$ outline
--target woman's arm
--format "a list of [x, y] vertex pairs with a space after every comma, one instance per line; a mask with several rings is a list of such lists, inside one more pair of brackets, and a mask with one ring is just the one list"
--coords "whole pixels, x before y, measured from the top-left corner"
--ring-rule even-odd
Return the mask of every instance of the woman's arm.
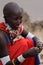
[[29, 37], [32, 41], [33, 40], [35, 46], [40, 48], [40, 52], [42, 50], [42, 46], [43, 44], [40, 40], [40, 39], [36, 37], [36, 36], [29, 32], [27, 32], [24, 28], [21, 34], [22, 36], [29, 39]]

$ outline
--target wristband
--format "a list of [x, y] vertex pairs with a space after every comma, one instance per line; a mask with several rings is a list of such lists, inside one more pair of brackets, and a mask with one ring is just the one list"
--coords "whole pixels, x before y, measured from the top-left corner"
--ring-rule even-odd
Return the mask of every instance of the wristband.
[[5, 56], [5, 57], [0, 58], [1, 61], [3, 65], [5, 65], [9, 60], [10, 62], [10, 60], [9, 56]]
[[26, 37], [31, 39], [35, 36], [34, 35], [29, 32]]
[[25, 59], [21, 54], [17, 59], [18, 59], [18, 61], [22, 63]]

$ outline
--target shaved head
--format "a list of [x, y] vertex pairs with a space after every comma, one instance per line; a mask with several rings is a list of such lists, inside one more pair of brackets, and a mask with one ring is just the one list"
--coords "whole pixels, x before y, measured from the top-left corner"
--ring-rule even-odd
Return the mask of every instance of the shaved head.
[[16, 16], [20, 16], [22, 12], [22, 11], [18, 4], [16, 3], [11, 2], [9, 3], [8, 3], [4, 6], [3, 11], [4, 16], [14, 16], [12, 15]]
[[9, 2], [11, 3], [8, 3], [4, 6], [3, 11], [4, 16], [5, 20], [5, 22], [9, 24], [10, 26], [10, 28], [11, 26], [13, 30], [14, 29], [19, 28], [17, 27], [21, 24], [22, 20], [22, 8], [20, 7], [19, 6], [17, 3]]

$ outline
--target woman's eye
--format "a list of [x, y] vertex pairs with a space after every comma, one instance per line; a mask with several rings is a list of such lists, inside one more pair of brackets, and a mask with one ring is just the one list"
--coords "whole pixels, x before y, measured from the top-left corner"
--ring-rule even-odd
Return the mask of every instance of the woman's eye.
[[18, 17], [16, 17], [15, 20], [17, 20], [20, 19], [18, 20], [22, 19], [22, 16]]
[[18, 17], [17, 17], [15, 18], [14, 19], [14, 20], [18, 20]]

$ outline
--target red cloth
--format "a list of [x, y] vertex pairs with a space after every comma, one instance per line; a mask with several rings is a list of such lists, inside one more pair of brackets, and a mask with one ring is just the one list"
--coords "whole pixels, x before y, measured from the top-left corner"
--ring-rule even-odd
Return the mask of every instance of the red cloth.
[[[17, 57], [25, 52], [29, 49], [34, 46], [33, 42], [29, 39], [23, 39], [25, 38], [21, 39], [20, 39], [16, 41], [12, 46], [10, 42], [7, 46], [8, 48], [9, 55], [11, 59], [12, 61], [12, 59]], [[32, 58], [28, 58], [20, 65], [34, 65], [35, 59], [34, 57], [30, 57]], [[5, 25], [2, 23], [0, 23], [0, 30], [2, 30], [6, 32], [8, 35], [8, 30], [7, 32]], [[0, 64], [1, 65], [2, 65], [1, 61]], [[4, 27], [3, 28], [3, 26], [4, 26]]]
[[[28, 50], [29, 49], [34, 46], [32, 41], [28, 39], [19, 39], [21, 40], [17, 40], [14, 44], [15, 45], [12, 45], [8, 44], [8, 49], [11, 60], [12, 59], [17, 57]], [[34, 57], [30, 57], [32, 58], [28, 58], [20, 65], [34, 65], [35, 60]]]
[[[28, 50], [29, 49], [34, 46], [32, 41], [28, 39], [19, 39], [21, 40], [17, 40], [12, 46], [9, 42], [8, 46], [7, 44], [9, 55], [11, 59], [12, 61], [12, 59], [17, 57]], [[34, 57], [30, 57], [32, 58], [28, 58], [20, 65], [34, 65], [35, 59]], [[1, 62], [0, 65], [2, 65]]]

